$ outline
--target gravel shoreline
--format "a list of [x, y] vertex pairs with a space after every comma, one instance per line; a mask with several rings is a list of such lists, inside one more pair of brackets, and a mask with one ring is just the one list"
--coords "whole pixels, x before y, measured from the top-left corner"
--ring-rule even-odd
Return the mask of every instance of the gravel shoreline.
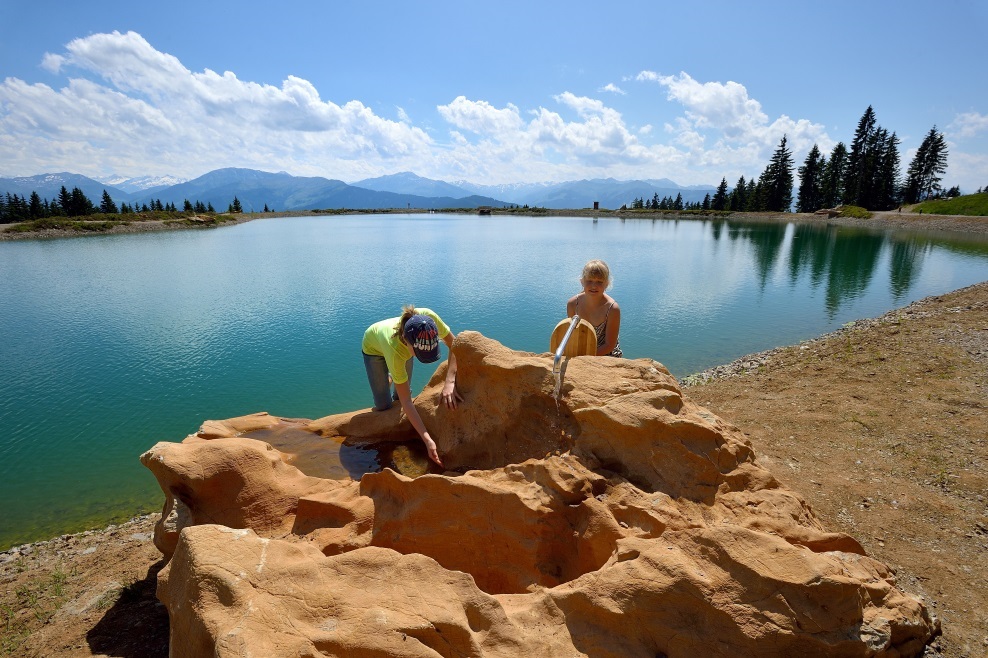
[[[928, 232], [962, 233], [988, 235], [988, 217], [907, 213], [891, 211], [875, 212], [871, 218], [827, 217], [809, 213], [732, 213], [728, 215], [676, 214], [664, 212], [576, 209], [564, 209], [527, 213], [493, 211], [493, 216], [528, 216], [534, 218], [549, 216], [606, 217], [647, 220], [666, 219], [685, 221], [711, 221], [719, 219], [735, 222], [789, 222], [860, 228], [872, 230], [902, 230]], [[174, 220], [136, 221], [118, 225], [103, 231], [88, 231], [49, 229], [39, 231], [15, 232], [8, 230], [10, 225], [0, 225], [0, 241], [27, 239], [47, 239], [178, 230], [201, 230], [236, 225], [257, 219], [302, 216], [325, 216], [371, 214], [370, 211], [353, 211], [339, 212], [292, 211], [277, 213], [246, 213], [232, 216], [236, 219], [217, 224], [197, 226]], [[429, 211], [412, 209], [397, 211], [382, 210], [380, 213], [425, 214]]]
[[[743, 356], [729, 363], [716, 366], [684, 377], [679, 380], [680, 385], [686, 388], [700, 386], [714, 380], [739, 378], [751, 374], [768, 365], [774, 356], [795, 347], [801, 350], [811, 349], [813, 345], [857, 331], [888, 323], [897, 323], [904, 319], [913, 319], [927, 316], [925, 309], [943, 296], [935, 295], [915, 301], [905, 306], [891, 310], [878, 317], [860, 319], [848, 322], [835, 331], [802, 341], [794, 345], [782, 346]], [[985, 336], [970, 336], [968, 340], [968, 352], [976, 358], [988, 360], [988, 341], [984, 340]], [[945, 293], [944, 295], [971, 290], [988, 284], [983, 282]], [[963, 309], [982, 308], [983, 303]]]

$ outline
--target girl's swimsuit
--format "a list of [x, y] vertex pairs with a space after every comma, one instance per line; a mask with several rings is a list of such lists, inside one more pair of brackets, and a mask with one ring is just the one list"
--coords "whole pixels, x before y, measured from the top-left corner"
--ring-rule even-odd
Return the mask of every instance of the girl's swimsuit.
[[[609, 303], [605, 312], [605, 317], [602, 322], [594, 327], [597, 338], [597, 342], [598, 348], [606, 343], [606, 328], [609, 312], [614, 302]], [[614, 349], [607, 355], [617, 357], [623, 357], [623, 353], [620, 348], [619, 341], [616, 341]]]

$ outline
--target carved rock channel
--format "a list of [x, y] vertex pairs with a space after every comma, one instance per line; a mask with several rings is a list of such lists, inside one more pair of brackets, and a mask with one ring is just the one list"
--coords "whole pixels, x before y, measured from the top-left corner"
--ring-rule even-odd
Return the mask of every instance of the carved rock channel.
[[[467, 330], [454, 341], [463, 405], [452, 411], [439, 404], [444, 365], [415, 401], [448, 469], [435, 473], [408, 448], [418, 445], [414, 431], [397, 409], [380, 413], [365, 410], [309, 421], [259, 414], [209, 423], [180, 443], [160, 442], [140, 458], [157, 478], [167, 498], [154, 542], [170, 562], [159, 574], [158, 594], [170, 613], [172, 656], [576, 656], [715, 656], [766, 655], [919, 656], [939, 626], [922, 600], [897, 589], [894, 574], [847, 534], [827, 532], [802, 498], [761, 467], [742, 432], [683, 396], [674, 378], [658, 362], [594, 357], [571, 358], [557, 409], [551, 356], [511, 351], [495, 341]], [[385, 469], [369, 473], [366, 446], [391, 446]]]

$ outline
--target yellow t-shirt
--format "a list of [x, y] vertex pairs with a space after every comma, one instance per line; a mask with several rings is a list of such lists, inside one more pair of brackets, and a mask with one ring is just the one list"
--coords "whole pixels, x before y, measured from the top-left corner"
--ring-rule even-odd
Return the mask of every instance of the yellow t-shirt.
[[[411, 347], [401, 342], [394, 334], [401, 316], [373, 323], [365, 332], [362, 342], [362, 351], [366, 354], [374, 356], [381, 356], [385, 359], [389, 373], [394, 383], [401, 384], [408, 381], [405, 363], [415, 355]], [[435, 312], [426, 308], [416, 308], [417, 314], [425, 315], [432, 318], [436, 323], [439, 338], [442, 339], [450, 333], [450, 329]]]

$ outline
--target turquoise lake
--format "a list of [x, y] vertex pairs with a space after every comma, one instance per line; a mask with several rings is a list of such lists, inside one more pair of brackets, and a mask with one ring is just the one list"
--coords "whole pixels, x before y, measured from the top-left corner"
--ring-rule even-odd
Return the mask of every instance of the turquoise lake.
[[[518, 350], [546, 352], [551, 329], [565, 316], [565, 301], [579, 290], [578, 279], [584, 262], [597, 257], [609, 263], [615, 280], [611, 293], [622, 306], [621, 344], [626, 357], [658, 359], [679, 377], [755, 352], [821, 335], [849, 322], [988, 279], [988, 242], [970, 236], [888, 233], [814, 225], [686, 220], [500, 217], [419, 214], [270, 218], [216, 229], [0, 243], [0, 534], [0, 548], [105, 524], [159, 508], [164, 496], [138, 456], [159, 440], [180, 441], [206, 421], [263, 411], [282, 416], [313, 418], [371, 406], [360, 350], [362, 332], [373, 321], [398, 315], [405, 302], [434, 309], [456, 332], [471, 328]], [[417, 364], [412, 392], [420, 390], [433, 369]]]

